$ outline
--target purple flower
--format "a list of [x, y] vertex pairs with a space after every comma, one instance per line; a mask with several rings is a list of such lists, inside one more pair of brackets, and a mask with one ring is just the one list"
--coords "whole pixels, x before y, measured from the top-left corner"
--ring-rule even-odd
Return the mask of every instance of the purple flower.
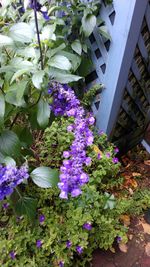
[[64, 265], [64, 261], [60, 261], [59, 263], [59, 267], [63, 267]]
[[122, 241], [122, 237], [118, 236], [117, 237], [116, 241], [117, 239], [117, 243], [120, 243]]
[[89, 120], [89, 124], [92, 125], [95, 123], [95, 119], [92, 115], [88, 120]]
[[79, 246], [76, 246], [76, 250], [78, 254], [82, 254], [83, 250], [83, 247]]
[[65, 158], [69, 158], [70, 157], [70, 153], [68, 151], [64, 151], [63, 154], [64, 159]]
[[97, 158], [100, 159], [101, 159], [101, 155], [102, 154], [98, 153]]
[[23, 165], [19, 168], [15, 166], [8, 165], [6, 166], [0, 165], [0, 200], [2, 200], [7, 196], [13, 193], [15, 187], [20, 184], [29, 177], [28, 171], [28, 167], [25, 165]]
[[92, 161], [90, 157], [87, 157], [85, 161], [86, 166], [87, 166], [91, 165], [91, 161]]
[[67, 129], [68, 132], [72, 132], [73, 130], [73, 126], [71, 125], [70, 124], [67, 128]]
[[113, 163], [116, 164], [119, 162], [118, 158], [114, 157], [112, 160]]
[[83, 227], [85, 229], [89, 231], [92, 230], [92, 224], [89, 222], [88, 222], [84, 224]]
[[72, 246], [72, 242], [69, 240], [67, 240], [66, 245], [67, 248], [70, 248]]
[[111, 157], [111, 153], [109, 152], [107, 152], [106, 155], [107, 158], [110, 158]]
[[36, 243], [36, 247], [39, 248], [42, 246], [42, 241], [41, 240], [37, 240]]
[[3, 203], [2, 207], [4, 208], [2, 209], [7, 209], [9, 207], [9, 203]]
[[78, 196], [82, 193], [81, 189], [77, 188], [78, 189], [73, 189], [71, 192], [71, 196], [73, 197], [77, 197]]
[[45, 220], [45, 216], [46, 215], [42, 214], [39, 216], [39, 221], [41, 225]]
[[50, 21], [50, 17], [48, 16], [48, 12], [46, 6], [42, 6], [38, 1], [30, 0], [29, 5], [30, 8], [35, 9], [36, 9], [36, 11], [41, 13], [43, 15], [44, 19], [48, 21], [49, 19]]
[[103, 130], [99, 130], [98, 133], [100, 136], [104, 134], [104, 131]]
[[116, 148], [114, 148], [114, 152], [117, 153], [119, 152], [119, 150], [116, 146]]
[[9, 254], [10, 257], [13, 261], [16, 257], [16, 253], [13, 251], [12, 250]]

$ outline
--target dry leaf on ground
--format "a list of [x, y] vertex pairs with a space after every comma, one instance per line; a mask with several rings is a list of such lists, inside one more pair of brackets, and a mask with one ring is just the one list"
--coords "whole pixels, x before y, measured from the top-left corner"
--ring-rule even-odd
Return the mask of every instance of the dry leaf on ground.
[[141, 173], [135, 172], [132, 173], [133, 177], [140, 177], [141, 175]]
[[130, 224], [130, 217], [127, 215], [122, 215], [121, 214], [120, 219], [124, 224], [125, 226], [129, 226]]
[[127, 253], [128, 249], [127, 245], [123, 243], [119, 243], [119, 245], [118, 245], [121, 252], [126, 253]]
[[144, 160], [144, 164], [150, 166], [150, 160], [146, 160], [145, 162]]
[[150, 242], [148, 242], [145, 247], [145, 251], [146, 255], [150, 257]]
[[144, 233], [146, 233], [150, 235], [150, 225], [146, 223], [141, 223], [143, 227], [144, 231]]

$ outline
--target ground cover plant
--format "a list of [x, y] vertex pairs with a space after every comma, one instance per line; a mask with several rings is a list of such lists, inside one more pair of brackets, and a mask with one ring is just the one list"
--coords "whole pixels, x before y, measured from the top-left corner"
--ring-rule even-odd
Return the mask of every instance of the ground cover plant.
[[114, 241], [123, 243], [127, 241], [127, 227], [122, 223], [121, 216], [127, 213], [138, 213], [150, 205], [149, 200], [149, 190], [141, 194], [137, 192], [134, 197], [123, 190], [124, 180], [120, 172], [120, 164], [117, 157], [118, 149], [108, 142], [107, 137], [103, 132], [95, 129], [95, 120], [90, 108], [91, 101], [101, 85], [95, 86], [86, 93], [84, 79], [90, 68], [90, 62], [86, 38], [90, 36], [95, 26], [99, 27], [99, 31], [106, 40], [110, 37], [104, 24], [98, 15], [101, 3], [97, 1], [34, 1], [14, 1], [9, 0], [1, 2], [0, 13], [0, 71], [1, 75], [0, 82], [0, 210], [1, 217], [0, 222], [1, 231], [0, 236], [0, 262], [2, 266], [85, 266], [90, 261], [93, 250], [98, 247], [106, 249], [111, 248]]

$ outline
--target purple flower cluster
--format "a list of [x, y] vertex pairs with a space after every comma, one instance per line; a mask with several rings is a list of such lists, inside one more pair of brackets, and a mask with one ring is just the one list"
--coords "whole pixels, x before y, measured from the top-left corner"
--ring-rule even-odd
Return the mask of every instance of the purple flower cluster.
[[75, 95], [73, 90], [67, 85], [62, 85], [57, 83], [53, 83], [52, 90], [54, 98], [51, 108], [56, 116], [60, 115], [64, 115], [68, 117], [73, 117], [75, 122], [67, 127], [68, 132], [72, 132], [74, 136], [74, 140], [71, 146], [69, 151], [64, 151], [63, 155], [66, 160], [63, 160], [63, 164], [60, 169], [61, 174], [60, 175], [60, 181], [58, 184], [58, 186], [61, 191], [60, 198], [67, 199], [68, 197], [68, 193], [70, 193], [72, 197], [76, 197], [82, 193], [81, 188], [83, 185], [89, 181], [89, 176], [85, 173], [83, 169], [84, 165], [89, 166], [91, 163], [91, 158], [86, 156], [86, 147], [92, 145], [93, 141], [93, 134], [89, 127], [94, 124], [95, 120], [91, 114], [86, 114], [83, 108], [81, 107], [80, 102]]
[[6, 166], [0, 165], [0, 200], [2, 200], [7, 196], [11, 194], [16, 186], [23, 182], [23, 180], [27, 179], [29, 177], [27, 165], [23, 165], [19, 168], [15, 167], [17, 166], [12, 166], [8, 165]]
[[34, 0], [30, 0], [29, 3], [29, 7], [33, 9], [36, 9], [36, 11], [42, 13], [43, 16], [45, 20], [48, 20], [46, 21], [50, 20], [49, 15], [48, 17], [48, 12], [46, 6], [42, 6], [39, 2]]

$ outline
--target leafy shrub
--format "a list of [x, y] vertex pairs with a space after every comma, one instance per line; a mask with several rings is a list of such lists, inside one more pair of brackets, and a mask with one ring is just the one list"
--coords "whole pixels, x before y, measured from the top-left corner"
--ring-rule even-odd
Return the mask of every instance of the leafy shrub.
[[[12, 215], [11, 206], [5, 209], [1, 205], [1, 216], [0, 227], [1, 225], [0, 261], [2, 266], [35, 266], [51, 267], [58, 266], [87, 266], [87, 262], [91, 260], [93, 250], [98, 247], [106, 249], [111, 248], [114, 242], [119, 235], [124, 243], [127, 241], [127, 228], [121, 223], [120, 216], [123, 214], [139, 214], [143, 209], [150, 205], [150, 192], [148, 191], [135, 193], [133, 197], [126, 197], [120, 191], [119, 187], [123, 182], [123, 178], [118, 176], [119, 170], [119, 164], [113, 164], [114, 152], [114, 146], [108, 142], [105, 134], [99, 135], [95, 134], [95, 141], [93, 146], [89, 148], [88, 155], [92, 156], [92, 164], [86, 170], [90, 176], [90, 180], [88, 184], [84, 185], [82, 194], [77, 198], [70, 198], [67, 200], [62, 200], [58, 197], [59, 193], [58, 188], [45, 189], [41, 189], [32, 185], [26, 189], [29, 197], [34, 196], [38, 201], [38, 215], [34, 222], [29, 221], [27, 217], [16, 217]], [[62, 162], [61, 156], [62, 150], [67, 149], [72, 141], [72, 135], [67, 133], [66, 128], [69, 122], [64, 118], [58, 118], [51, 126], [45, 130], [42, 141], [36, 148], [40, 161], [46, 166], [55, 166], [55, 160], [58, 169]], [[12, 252], [16, 254], [14, 259], [12, 259]], [[54, 152], [52, 144], [56, 144]]]

